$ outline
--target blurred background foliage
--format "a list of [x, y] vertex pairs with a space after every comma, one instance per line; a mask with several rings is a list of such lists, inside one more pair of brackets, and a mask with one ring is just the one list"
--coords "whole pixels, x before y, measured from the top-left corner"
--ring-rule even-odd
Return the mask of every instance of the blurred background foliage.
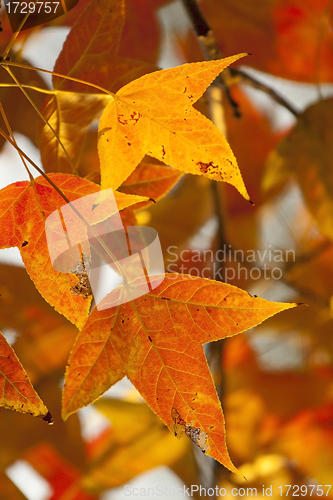
[[[332, 0], [200, 0], [200, 6], [213, 32], [224, 57], [244, 51], [253, 54], [235, 65], [242, 72], [234, 76], [230, 90], [242, 116], [236, 119], [234, 109], [219, 87], [209, 90], [196, 106], [224, 130], [237, 159], [254, 207], [241, 198], [234, 188], [224, 184], [214, 185], [204, 177], [171, 175], [170, 186], [180, 178], [169, 194], [152, 206], [144, 206], [136, 215], [138, 222], [156, 228], [163, 247], [167, 272], [180, 271], [217, 279], [217, 268], [229, 282], [266, 299], [301, 302], [307, 304], [272, 318], [254, 330], [212, 345], [207, 351], [225, 412], [228, 448], [232, 459], [248, 482], [232, 474], [192, 449], [189, 439], [176, 440], [125, 380], [94, 404], [63, 423], [60, 417], [61, 387], [66, 362], [77, 331], [67, 320], [57, 314], [39, 295], [25, 271], [13, 257], [0, 265], [0, 329], [13, 346], [35, 387], [57, 422], [51, 429], [38, 419], [0, 409], [0, 499], [72, 500], [124, 498], [123, 484], [147, 488], [159, 484], [175, 489], [184, 485], [220, 486], [229, 494], [232, 488], [256, 487], [260, 497], [264, 488], [274, 487], [271, 498], [287, 495], [283, 485], [333, 484], [333, 100], [333, 51]], [[205, 59], [181, 1], [126, 0], [125, 24], [120, 39], [119, 56], [144, 61], [148, 68], [167, 67]], [[68, 14], [44, 25], [20, 34], [14, 46], [13, 58], [51, 69], [65, 36], [90, 0], [82, 0]], [[28, 101], [15, 88], [0, 88], [1, 101], [17, 138], [24, 139], [32, 157], [38, 145], [38, 119]], [[80, 174], [99, 182], [95, 123], [89, 128], [78, 164]], [[1, 185], [26, 178], [2, 141]], [[19, 70], [19, 81], [47, 88], [51, 82], [36, 72]], [[12, 35], [2, 7], [0, 43], [3, 51]], [[210, 256], [224, 249], [223, 262], [213, 262]], [[44, 94], [33, 94], [37, 107], [43, 106]], [[256, 259], [245, 259], [252, 251]], [[9, 79], [3, 72], [2, 84]]]

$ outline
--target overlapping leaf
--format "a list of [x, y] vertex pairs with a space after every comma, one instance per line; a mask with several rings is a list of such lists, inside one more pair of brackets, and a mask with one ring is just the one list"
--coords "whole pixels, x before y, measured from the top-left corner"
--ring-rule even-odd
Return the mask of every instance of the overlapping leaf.
[[90, 469], [82, 479], [83, 484], [88, 491], [99, 492], [112, 487], [116, 487], [126, 483], [136, 475], [155, 467], [163, 465], [170, 466], [175, 463], [190, 450], [190, 443], [184, 440], [176, 441], [157, 416], [143, 403], [134, 403], [106, 398], [102, 398], [94, 405], [109, 419], [112, 426], [110, 432], [105, 435], [102, 444], [98, 450], [97, 446], [90, 455], [91, 465]]
[[69, 497], [78, 500], [97, 500], [97, 497], [86, 492], [80, 485], [82, 472], [69, 462], [50, 444], [45, 442], [38, 444], [26, 451], [23, 458], [49, 483], [53, 493], [51, 500]]
[[[23, 134], [29, 138], [33, 144], [37, 144], [37, 115], [31, 104], [23, 94], [21, 90], [15, 86], [6, 88], [7, 87], [0, 88], [0, 99], [7, 117], [11, 126], [12, 130]], [[15, 68], [13, 72], [18, 80], [28, 85], [35, 86], [42, 89], [46, 89], [46, 84], [39, 74], [20, 68]], [[43, 93], [38, 93], [26, 88], [27, 93], [34, 101], [38, 108], [42, 104], [44, 97]], [[1, 84], [16, 84], [4, 68], [0, 68]], [[27, 61], [18, 56], [13, 57], [16, 63], [27, 64]], [[2, 117], [0, 115], [0, 126], [5, 130], [7, 130]], [[4, 140], [2, 136], [0, 138], [0, 147], [3, 146]]]
[[0, 264], [0, 330], [7, 330], [16, 332], [17, 337], [15, 341], [15, 352], [23, 365], [30, 379], [34, 385], [44, 376], [57, 369], [64, 369], [70, 350], [77, 334], [77, 329], [62, 316], [56, 313], [54, 309], [46, 302], [38, 292], [26, 271], [23, 267]]
[[25, 371], [12, 348], [0, 331], [0, 392], [1, 396], [0, 401], [0, 406], [22, 412], [30, 414], [36, 417], [40, 417], [50, 423], [54, 422], [48, 410], [34, 389]]
[[213, 80], [230, 64], [246, 54], [240, 54], [222, 60], [189, 64], [147, 75], [132, 82], [118, 91], [113, 100], [106, 108], [102, 115], [99, 126], [99, 139], [98, 146], [101, 163], [102, 187], [117, 189], [130, 174], [146, 153], [184, 172], [205, 176], [211, 179], [231, 183], [247, 200], [249, 198], [235, 158], [225, 138], [210, 121], [192, 107]]
[[[145, 196], [156, 202], [167, 194], [178, 181], [181, 177], [182, 173], [174, 169], [161, 165], [150, 163], [141, 163], [120, 187], [119, 191], [129, 194]], [[143, 202], [137, 208], [142, 208], [152, 202]]]
[[[109, 308], [101, 311], [94, 309], [77, 339], [70, 357], [67, 369], [63, 400], [63, 417], [67, 418], [72, 413], [96, 399], [125, 375], [131, 380], [154, 412], [180, 437], [183, 431], [208, 455], [218, 460], [231, 470], [236, 471], [228, 455], [225, 442], [224, 418], [204, 353], [202, 344], [234, 335], [255, 325], [278, 312], [296, 305], [274, 303], [258, 298], [253, 298], [246, 292], [226, 284], [183, 275], [168, 274], [161, 285], [151, 292], [135, 300], [117, 307], [113, 305], [123, 292], [122, 286], [110, 294], [101, 303]], [[136, 290], [145, 285], [139, 278], [132, 285]]]
[[246, 0], [227, 0], [222, 2], [218, 0], [203, 0], [201, 6], [211, 26], [223, 53], [227, 54], [240, 52], [245, 48], [254, 56], [246, 63], [262, 71], [271, 73], [284, 78], [313, 83], [320, 81], [332, 82], [333, 36], [329, 26], [330, 18], [332, 14], [332, 5], [325, 0], [257, 0], [250, 3]]
[[[91, 298], [85, 298], [79, 295], [73, 295], [71, 289], [77, 280], [75, 274], [60, 273], [54, 270], [50, 261], [45, 232], [45, 220], [52, 212], [67, 203], [43, 177], [39, 177], [31, 182], [25, 181], [13, 183], [0, 191], [0, 248], [18, 247], [27, 270], [36, 287], [45, 299], [58, 311], [79, 327], [83, 325], [89, 313]], [[66, 174], [50, 174], [50, 178], [70, 201], [89, 194], [98, 192], [100, 188], [95, 184], [84, 179]], [[146, 198], [128, 195], [122, 193], [115, 193], [115, 198], [119, 211]], [[110, 214], [105, 214], [106, 219]]]
[[[163, 35], [157, 15], [157, 9], [165, 4], [170, 3], [170, 0], [126, 0], [125, 9], [125, 21], [120, 43], [119, 54], [124, 57], [132, 58], [156, 64], [159, 57], [160, 47], [163, 43]], [[149, 36], [142, 35], [149, 32]], [[141, 43], [137, 43], [139, 39]]]
[[19, 459], [25, 460], [25, 455], [32, 448], [46, 442], [51, 446], [68, 462], [80, 469], [84, 469], [85, 459], [85, 450], [78, 416], [76, 415], [66, 423], [62, 421], [60, 415], [61, 390], [60, 385], [60, 372], [48, 376], [41, 380], [34, 386], [43, 401], [47, 402], [47, 405], [54, 419], [55, 425], [50, 426], [43, 422], [38, 418], [31, 418], [25, 414], [18, 412], [12, 412], [0, 407], [0, 432], [1, 436], [0, 459], [0, 470], [3, 471], [14, 462]]
[[[71, 30], [55, 65], [54, 71], [98, 85], [109, 90], [116, 91], [123, 85], [136, 78], [155, 69], [151, 64], [118, 57], [117, 53], [125, 15], [124, 8], [124, 0], [94, 0], [87, 4]], [[41, 110], [63, 143], [63, 148], [49, 126], [41, 122], [39, 144], [43, 163], [47, 172], [73, 172], [72, 168], [64, 151], [64, 147], [74, 166], [79, 170], [78, 164], [84, 141], [90, 125], [99, 115], [106, 106], [110, 98], [107, 94], [92, 94], [97, 91], [92, 87], [58, 77], [54, 77], [54, 85], [57, 90], [55, 94], [46, 100]]]
[[[83, 146], [86, 135], [92, 122], [97, 119], [111, 99], [107, 94], [90, 94], [55, 91], [55, 94], [44, 102], [41, 112], [50, 125], [42, 122], [39, 132], [39, 147], [43, 164], [46, 172], [64, 172], [73, 173], [73, 167], [80, 171], [80, 153]], [[62, 146], [53, 132], [55, 131], [62, 143]], [[67, 155], [68, 155], [72, 165], [69, 162]], [[54, 129], [52, 130], [49, 125]]]
[[[118, 57], [117, 54], [124, 21], [125, 7], [125, 0], [91, 0], [72, 27], [54, 67], [55, 72], [95, 84], [114, 92], [132, 80], [157, 68], [147, 63]], [[69, 90], [75, 92], [97, 92], [92, 87], [84, 86], [76, 82], [53, 76], [54, 87], [59, 90]]]
[[[174, 262], [175, 259], [173, 250], [182, 248], [186, 241], [193, 236], [208, 219], [214, 215], [214, 209], [212, 199], [212, 191], [210, 182], [207, 178], [196, 176], [186, 175], [180, 182], [176, 189], [167, 197], [154, 204], [143, 214], [147, 220], [146, 224], [157, 230], [166, 261]], [[170, 267], [170, 272], [174, 272], [175, 268]]]
[[[285, 427], [279, 434], [280, 439], [278, 443], [279, 449], [282, 449], [288, 457], [293, 457], [298, 465], [300, 471], [307, 477], [316, 478], [317, 485], [326, 485], [324, 486], [319, 486], [327, 497], [332, 496], [330, 491], [333, 462], [333, 435], [331, 426], [333, 410], [331, 400], [325, 404], [312, 408], [305, 409], [297, 414], [287, 423]], [[322, 496], [319, 492], [317, 496]]]
[[306, 109], [304, 113], [300, 116], [295, 127], [287, 137], [277, 147], [268, 158], [266, 175], [263, 186], [267, 189], [283, 179], [289, 174], [295, 173], [300, 184], [304, 197], [311, 212], [315, 218], [323, 234], [332, 240], [333, 236], [333, 177], [331, 171], [331, 166], [333, 158], [333, 98], [320, 101]]

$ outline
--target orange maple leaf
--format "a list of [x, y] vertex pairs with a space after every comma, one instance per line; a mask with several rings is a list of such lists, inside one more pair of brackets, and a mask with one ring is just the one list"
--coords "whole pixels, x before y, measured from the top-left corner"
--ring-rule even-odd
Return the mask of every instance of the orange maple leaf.
[[[126, 375], [139, 391], [151, 408], [178, 437], [184, 432], [208, 455], [213, 457], [234, 472], [238, 472], [229, 457], [226, 446], [224, 419], [222, 410], [205, 356], [202, 344], [235, 335], [260, 323], [265, 319], [283, 310], [293, 307], [297, 304], [273, 303], [260, 298], [251, 297], [248, 293], [231, 285], [185, 275], [167, 274], [163, 282], [151, 292], [137, 299], [115, 307], [124, 287], [119, 287], [102, 300], [102, 305], [109, 308], [99, 311], [94, 309], [83, 329], [78, 336], [68, 362], [63, 397], [63, 418], [65, 419], [80, 408], [93, 402], [114, 384]], [[132, 283], [136, 290], [146, 285], [139, 279]]]
[[[74, 295], [71, 290], [77, 280], [74, 273], [60, 273], [54, 270], [51, 263], [45, 233], [45, 220], [51, 213], [65, 204], [66, 202], [44, 177], [39, 177], [31, 181], [22, 181], [11, 184], [0, 191], [0, 248], [18, 247], [23, 261], [28, 272], [36, 287], [44, 298], [48, 302], [58, 311], [79, 327], [83, 326], [88, 316], [92, 297], [85, 298], [79, 295]], [[53, 182], [70, 201], [100, 191], [99, 186], [87, 180], [68, 174], [50, 174], [49, 177]], [[114, 193], [119, 211], [147, 198], [129, 195], [121, 193]]]
[[36, 416], [41, 418], [49, 423], [53, 423], [52, 417], [48, 410], [34, 389], [25, 371], [11, 346], [10, 346], [0, 331], [0, 406]]

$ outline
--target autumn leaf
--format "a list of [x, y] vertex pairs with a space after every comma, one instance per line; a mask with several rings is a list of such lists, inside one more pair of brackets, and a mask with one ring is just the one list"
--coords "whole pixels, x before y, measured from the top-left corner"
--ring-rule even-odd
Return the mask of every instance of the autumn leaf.
[[[188, 452], [190, 443], [183, 440], [177, 441], [158, 418], [145, 403], [135, 403], [107, 398], [102, 398], [94, 404], [100, 412], [110, 420], [111, 429], [104, 437], [100, 447], [96, 447], [90, 455], [90, 466], [88, 472], [83, 476], [82, 483], [87, 491], [99, 492], [112, 487], [116, 487], [126, 483], [138, 474], [161, 465], [171, 466], [173, 464]], [[112, 451], [107, 454], [108, 450]]]
[[263, 183], [265, 189], [271, 188], [275, 182], [281, 183], [288, 174], [294, 174], [300, 184], [307, 205], [323, 234], [332, 240], [333, 236], [333, 179], [328, 167], [331, 163], [333, 158], [333, 136], [332, 132], [333, 120], [333, 99], [329, 98], [318, 102], [308, 108], [301, 114], [295, 127], [271, 154], [267, 161], [267, 169]]
[[49, 443], [42, 442], [27, 450], [24, 454], [22, 458], [30, 464], [50, 485], [53, 493], [49, 500], [54, 500], [67, 497], [71, 497], [76, 500], [97, 500], [97, 497], [88, 493], [82, 488], [81, 481], [81, 471], [77, 469], [74, 465], [70, 463]]
[[[23, 134], [29, 138], [33, 144], [37, 144], [36, 124], [37, 120], [37, 115], [34, 109], [18, 87], [13, 86], [0, 88], [0, 97], [5, 113], [13, 131]], [[43, 79], [38, 73], [29, 71], [22, 68], [16, 68], [13, 72], [18, 80], [28, 85], [35, 86], [41, 89], [45, 89], [46, 85]], [[26, 89], [27, 93], [34, 101], [37, 107], [41, 105], [44, 99], [43, 93], [39, 93]], [[14, 84], [13, 80], [9, 74], [2, 67], [0, 71], [1, 77], [1, 82], [3, 85], [8, 84]], [[17, 55], [15, 58], [15, 62], [23, 64], [27, 64], [26, 60]], [[6, 129], [3, 118], [0, 114], [0, 125], [2, 129]], [[5, 141], [0, 135], [0, 147], [2, 147]]]
[[[126, 0], [125, 7], [125, 21], [120, 43], [119, 52], [121, 56], [133, 59], [141, 60], [149, 62], [153, 64], [157, 64], [158, 58], [161, 48], [161, 44], [164, 42], [163, 37], [164, 34], [159, 22], [157, 10], [164, 5], [170, 3], [170, 0]], [[149, 30], [149, 36], [141, 36]], [[136, 42], [140, 39], [140, 43]]]
[[[58, 311], [79, 327], [84, 324], [89, 312], [91, 297], [85, 298], [79, 295], [74, 295], [71, 290], [75, 285], [77, 278], [74, 273], [59, 273], [53, 269], [49, 255], [45, 232], [45, 220], [52, 212], [66, 203], [57, 191], [42, 177], [38, 177], [30, 182], [26, 181], [17, 182], [6, 187], [0, 191], [0, 248], [18, 247], [27, 270], [36, 287], [44, 298], [48, 302]], [[65, 174], [50, 174], [49, 177], [70, 201], [100, 191], [100, 186], [78, 177]], [[128, 195], [121, 193], [114, 193], [119, 211], [146, 198]]]
[[[222, 2], [218, 0], [203, 0], [200, 5], [216, 37], [219, 46], [226, 55], [246, 50], [253, 54], [247, 65], [283, 78], [311, 83], [322, 82], [332, 82], [333, 39], [330, 27], [330, 17], [332, 13], [332, 6], [325, 0], [262, 0], [257, 0], [250, 3], [246, 0], [227, 0]], [[193, 52], [194, 39], [190, 38], [188, 42], [189, 46], [187, 52]], [[197, 49], [197, 58], [201, 52]]]
[[1, 439], [0, 462], [0, 470], [5, 470], [14, 462], [19, 459], [24, 460], [27, 452], [36, 446], [47, 443], [54, 448], [64, 458], [67, 463], [73, 464], [76, 468], [83, 469], [85, 461], [85, 450], [81, 432], [81, 427], [77, 414], [67, 422], [62, 422], [60, 414], [61, 391], [60, 384], [60, 370], [47, 375], [34, 386], [43, 401], [47, 401], [47, 405], [56, 424], [51, 426], [47, 425], [38, 418], [30, 418], [25, 414], [18, 412], [11, 412], [0, 407], [0, 429]]
[[51, 424], [53, 420], [51, 415], [46, 407], [34, 389], [25, 371], [11, 346], [10, 346], [0, 331], [0, 382], [1, 392], [0, 406], [39, 417]]
[[[163, 282], [151, 292], [137, 299], [117, 307], [114, 305], [123, 291], [121, 286], [101, 301], [107, 309], [99, 311], [95, 308], [77, 338], [68, 362], [63, 397], [63, 419], [80, 408], [94, 401], [110, 387], [126, 375], [139, 391], [151, 408], [179, 438], [184, 431], [208, 456], [214, 457], [233, 472], [237, 472], [229, 457], [226, 447], [223, 413], [201, 344], [232, 336], [254, 326], [278, 312], [295, 306], [295, 304], [272, 303], [263, 299], [251, 297], [248, 293], [230, 285], [185, 275], [167, 274]], [[132, 283], [136, 290], [145, 284], [139, 279]]]
[[[48, 124], [40, 120], [39, 135], [39, 148], [43, 164], [46, 172], [61, 172], [74, 173], [71, 164], [78, 170], [80, 169], [80, 153], [83, 146], [86, 135], [93, 121], [98, 119], [102, 111], [110, 101], [111, 97], [106, 94], [90, 94], [55, 91], [51, 97], [47, 98], [42, 107], [41, 111]], [[56, 132], [62, 144], [60, 144], [58, 139], [53, 132]]]
[[[117, 56], [124, 21], [125, 9], [125, 0], [91, 0], [75, 22], [65, 42], [54, 67], [55, 72], [95, 84], [114, 92], [127, 83], [136, 78], [156, 69], [153, 65], [132, 59], [125, 59]], [[97, 92], [92, 88], [54, 75], [53, 79], [54, 89], [76, 92]]]
[[213, 80], [230, 64], [247, 54], [240, 54], [222, 60], [189, 64], [143, 76], [120, 89], [103, 112], [100, 122], [98, 147], [101, 165], [102, 189], [110, 188], [117, 189], [132, 172], [146, 153], [184, 172], [205, 176], [213, 180], [225, 181], [235, 186], [245, 199], [249, 198], [235, 158], [225, 138], [210, 121], [192, 107]]
[[[331, 485], [333, 461], [333, 437], [331, 424], [333, 412], [332, 402], [329, 401], [325, 404], [312, 408], [310, 407], [301, 411], [292, 418], [279, 433], [278, 442], [279, 449], [283, 450], [287, 456], [292, 457], [296, 459], [300, 470], [308, 477], [315, 477], [318, 485]], [[330, 497], [329, 486], [324, 486], [325, 495]]]
[[[155, 67], [147, 63], [121, 58], [116, 55], [124, 21], [124, 0], [92, 0], [85, 8], [72, 28], [61, 51], [54, 68], [55, 72], [86, 81], [112, 91], [116, 91], [123, 85], [140, 76], [154, 70]], [[55, 89], [55, 94], [47, 98], [41, 110], [45, 118], [57, 133], [62, 143], [62, 147], [54, 133], [46, 123], [40, 121], [39, 143], [43, 164], [47, 172], [63, 172], [74, 173], [64, 149], [65, 149], [72, 163], [77, 169], [85, 138], [90, 126], [99, 116], [111, 98], [104, 93], [96, 94], [96, 88], [54, 76], [53, 81]]]
[[[126, 0], [125, 7], [121, 12], [117, 28], [117, 37], [119, 29], [123, 28], [119, 45], [119, 57], [139, 60], [153, 64], [157, 63], [162, 36], [161, 29], [158, 21], [157, 10], [165, 4], [170, 3], [170, 0]], [[72, 26], [77, 20], [82, 11], [85, 9], [91, 0], [81, 0], [78, 4], [64, 16], [62, 16], [48, 23], [48, 26]], [[149, 36], [143, 38], [142, 33], [149, 32]], [[125, 19], [122, 27], [122, 23], [124, 14], [125, 9]], [[140, 39], [140, 43], [136, 42]]]
[[[197, 176], [185, 175], [175, 190], [166, 197], [139, 214], [142, 218], [146, 219], [146, 224], [156, 229], [167, 261], [174, 247], [181, 248], [200, 228], [214, 213], [213, 208], [211, 182], [206, 178]], [[175, 269], [170, 268], [173, 273]]]
[[[167, 194], [183, 175], [181, 172], [166, 166], [149, 163], [141, 163], [119, 188], [119, 191], [129, 194], [145, 196], [156, 202]], [[139, 203], [136, 208], [140, 209], [148, 205], [151, 205], [152, 201]]]
[[64, 368], [71, 348], [77, 334], [77, 329], [62, 316], [57, 313], [40, 295], [26, 271], [23, 267], [0, 264], [0, 330], [7, 330], [16, 332], [15, 351], [26, 371], [31, 381], [34, 385], [44, 376], [55, 370]]

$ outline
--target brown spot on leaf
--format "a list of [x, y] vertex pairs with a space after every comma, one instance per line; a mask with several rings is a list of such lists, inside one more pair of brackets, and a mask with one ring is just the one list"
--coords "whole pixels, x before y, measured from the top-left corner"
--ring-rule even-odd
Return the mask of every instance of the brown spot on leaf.
[[24, 241], [21, 246], [22, 247], [26, 247], [24, 246], [28, 245], [28, 241]]
[[141, 114], [135, 111], [131, 114], [131, 120], [135, 122], [133, 123], [136, 124], [142, 116]]
[[125, 116], [123, 114], [119, 114], [118, 117], [118, 119], [119, 123], [123, 125], [127, 125], [128, 122], [129, 121], [123, 118], [120, 118]]
[[173, 430], [176, 437], [181, 438], [184, 432], [205, 454], [208, 450], [209, 452], [210, 447], [207, 443], [208, 435], [203, 431], [199, 428], [194, 427], [192, 421], [189, 425], [182, 419], [177, 409], [173, 408], [171, 414], [173, 421]]
[[213, 161], [212, 161], [208, 163], [201, 162], [197, 162], [198, 167], [199, 165], [200, 171], [201, 172], [206, 174], [207, 172], [208, 174], [208, 169], [214, 169], [218, 168], [218, 166], [213, 164]]
[[87, 298], [92, 295], [92, 291], [90, 285], [88, 274], [90, 271], [90, 266], [86, 265], [85, 260], [87, 263], [87, 258], [83, 253], [81, 262], [76, 265], [70, 272], [76, 274], [78, 281], [70, 290], [72, 294], [82, 296], [83, 298]]
[[208, 435], [203, 431], [199, 428], [196, 428], [186, 424], [185, 427], [185, 432], [188, 437], [201, 449], [204, 454], [208, 451], [209, 451], [210, 447], [207, 443]]

